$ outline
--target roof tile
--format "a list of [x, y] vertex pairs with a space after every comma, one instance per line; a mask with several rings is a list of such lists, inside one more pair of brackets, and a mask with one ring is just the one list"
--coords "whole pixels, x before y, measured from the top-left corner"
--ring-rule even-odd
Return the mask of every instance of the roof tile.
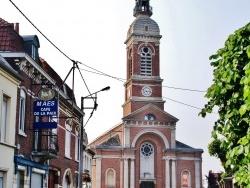
[[1, 17], [0, 20], [0, 51], [6, 51], [21, 52], [25, 51], [24, 44], [24, 42], [21, 36], [16, 32], [14, 28], [14, 24], [13, 23], [9, 23], [3, 19]]

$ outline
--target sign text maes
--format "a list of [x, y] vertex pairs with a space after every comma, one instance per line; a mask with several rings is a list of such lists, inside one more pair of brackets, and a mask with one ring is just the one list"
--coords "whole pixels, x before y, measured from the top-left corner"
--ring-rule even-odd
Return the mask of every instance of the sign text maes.
[[34, 108], [33, 115], [36, 116], [57, 116], [58, 109], [58, 105], [57, 100], [48, 100], [46, 101], [42, 100], [38, 100], [34, 102]]

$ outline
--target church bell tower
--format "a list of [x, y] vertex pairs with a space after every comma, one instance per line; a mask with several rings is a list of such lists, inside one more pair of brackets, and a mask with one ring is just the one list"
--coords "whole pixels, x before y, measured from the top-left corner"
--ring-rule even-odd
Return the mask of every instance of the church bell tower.
[[135, 18], [133, 22], [130, 26], [127, 33], [127, 37], [125, 41], [126, 46], [127, 66], [126, 83], [124, 84], [125, 90], [125, 102], [123, 105], [123, 115], [124, 117], [128, 115], [146, 105], [150, 103], [164, 110], [164, 102], [165, 102], [162, 98], [162, 81], [163, 81], [160, 77], [160, 38], [161, 40], [160, 30], [158, 25], [151, 17], [153, 13], [150, 4], [150, 0], [136, 0], [133, 14]]

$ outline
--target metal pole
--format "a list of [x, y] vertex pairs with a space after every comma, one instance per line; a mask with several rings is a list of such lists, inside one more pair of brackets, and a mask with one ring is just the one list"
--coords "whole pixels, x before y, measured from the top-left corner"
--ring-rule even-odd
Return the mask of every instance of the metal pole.
[[[79, 148], [80, 146], [79, 151], [79, 171], [78, 186], [80, 188], [82, 188], [82, 182], [83, 166], [83, 128], [84, 130], [83, 126], [83, 122], [84, 114], [81, 118], [80, 123], [80, 139]], [[81, 98], [81, 109], [83, 112], [83, 98]]]
[[[81, 97], [81, 110], [83, 111], [85, 109], [91, 109], [96, 110], [97, 106], [98, 106], [96, 102], [97, 98], [97, 93], [103, 91], [109, 90], [111, 88], [108, 86], [98, 91], [88, 95], [89, 96]], [[80, 188], [82, 188], [83, 172], [83, 146], [85, 150], [85, 147], [83, 145], [83, 140], [84, 124], [84, 114], [81, 118], [80, 123], [80, 145], [79, 143], [80, 147], [79, 152], [80, 153], [79, 164], [79, 169], [78, 186]], [[93, 99], [94, 103], [94, 107], [84, 107], [83, 100], [89, 98]], [[95, 94], [95, 97], [92, 97], [92, 95]], [[90, 95], [91, 97], [89, 97]]]

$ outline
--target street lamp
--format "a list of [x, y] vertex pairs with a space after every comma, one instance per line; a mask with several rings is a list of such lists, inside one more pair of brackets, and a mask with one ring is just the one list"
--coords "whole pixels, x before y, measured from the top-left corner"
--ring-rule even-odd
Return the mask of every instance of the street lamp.
[[[84, 114], [81, 118], [80, 139], [80, 147], [79, 154], [80, 152], [79, 165], [79, 175], [78, 182], [79, 188], [82, 188], [83, 170], [83, 138], [84, 128], [88, 122], [88, 120], [92, 117], [94, 110], [96, 110], [98, 106], [97, 101], [97, 93], [102, 92], [100, 91], [105, 91], [110, 89], [110, 86], [108, 86], [96, 92], [90, 94], [84, 97], [81, 97], [81, 109], [84, 113], [84, 109], [92, 109], [92, 111], [89, 118], [85, 124], [84, 126], [83, 119]], [[85, 99], [89, 99], [93, 100], [94, 104], [94, 106], [92, 107], [84, 107], [84, 101]], [[92, 96], [93, 95], [95, 96]]]

